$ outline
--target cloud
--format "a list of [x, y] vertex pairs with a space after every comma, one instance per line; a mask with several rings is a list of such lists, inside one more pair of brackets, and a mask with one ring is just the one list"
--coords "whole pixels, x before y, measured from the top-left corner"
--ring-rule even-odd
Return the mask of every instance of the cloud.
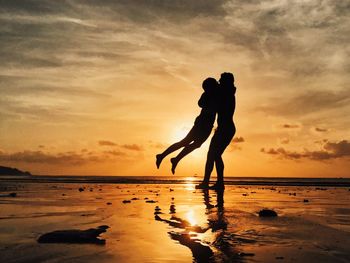
[[234, 143], [240, 143], [245, 142], [245, 139], [242, 137], [236, 137], [231, 141]]
[[87, 157], [81, 154], [73, 152], [63, 152], [55, 154], [51, 153], [47, 153], [40, 151], [26, 151], [10, 153], [0, 152], [0, 161], [8, 162], [29, 163], [39, 163], [53, 165], [51, 164], [74, 165], [81, 165], [85, 164], [89, 162], [101, 162], [105, 160], [105, 159], [96, 155], [89, 156]]
[[283, 123], [282, 128], [291, 129], [300, 128], [300, 125], [296, 124], [284, 124]]
[[316, 91], [308, 91], [297, 95], [292, 97], [282, 98], [277, 102], [271, 103], [265, 106], [260, 106], [256, 108], [259, 110], [271, 114], [279, 116], [302, 116], [306, 114], [317, 113], [323, 111], [328, 111], [332, 109], [342, 108], [347, 107], [350, 103], [350, 90], [344, 90], [337, 91], [324, 91], [320, 90]]
[[118, 144], [114, 142], [106, 140], [101, 140], [97, 143], [101, 146], [110, 146], [117, 147], [133, 151], [143, 151], [143, 147], [141, 145], [135, 144]]
[[303, 152], [289, 151], [281, 147], [276, 149], [272, 148], [268, 149], [262, 148], [261, 152], [281, 158], [288, 159], [293, 159], [295, 160], [304, 158], [307, 159], [316, 160], [320, 161], [341, 158], [350, 158], [350, 142], [346, 140], [342, 140], [337, 142], [330, 142], [326, 141], [321, 150], [317, 151], [312, 151], [304, 150]]
[[106, 151], [103, 153], [109, 154], [115, 156], [125, 156], [127, 155], [123, 152], [114, 150], [109, 150], [111, 151]]
[[282, 138], [279, 140], [281, 144], [287, 144], [291, 141], [287, 138]]
[[314, 131], [323, 133], [328, 131], [328, 129], [316, 127], [314, 127]]
[[228, 151], [231, 152], [237, 150], [242, 150], [242, 147], [239, 145], [237, 144], [240, 144], [246, 141], [245, 140], [243, 137], [235, 137], [231, 142], [229, 146]]
[[105, 140], [101, 140], [97, 142], [99, 143], [98, 144], [101, 146], [116, 146], [119, 145], [111, 141]]
[[161, 149], [166, 149], [167, 145], [164, 144], [159, 142], [155, 142], [151, 140], [148, 141], [149, 146], [154, 148]]
[[137, 151], [143, 151], [143, 147], [139, 145], [135, 144], [124, 144], [119, 146], [128, 150]]

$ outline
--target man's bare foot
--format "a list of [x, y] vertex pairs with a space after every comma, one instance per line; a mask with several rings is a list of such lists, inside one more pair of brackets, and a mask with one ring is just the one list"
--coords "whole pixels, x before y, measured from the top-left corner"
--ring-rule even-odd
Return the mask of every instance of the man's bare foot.
[[162, 154], [157, 154], [156, 157], [156, 164], [158, 170], [159, 168], [161, 163], [163, 159], [163, 158]]
[[211, 190], [216, 190], [218, 191], [222, 190], [221, 191], [225, 189], [224, 183], [222, 182], [216, 182], [216, 183], [208, 188]]
[[172, 164], [172, 169], [171, 167], [172, 174], [175, 174], [175, 170], [178, 163], [177, 159], [175, 158], [171, 158], [170, 160]]
[[196, 189], [209, 189], [209, 184], [204, 182], [201, 183], [195, 186]]

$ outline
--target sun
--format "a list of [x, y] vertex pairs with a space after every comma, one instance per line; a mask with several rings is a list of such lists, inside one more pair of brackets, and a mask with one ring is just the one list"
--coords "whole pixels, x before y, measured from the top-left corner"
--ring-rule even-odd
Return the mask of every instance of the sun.
[[174, 130], [172, 133], [172, 137], [171, 135], [173, 141], [176, 142], [181, 140], [184, 139], [190, 130], [191, 128], [188, 126], [182, 125], [178, 125]]

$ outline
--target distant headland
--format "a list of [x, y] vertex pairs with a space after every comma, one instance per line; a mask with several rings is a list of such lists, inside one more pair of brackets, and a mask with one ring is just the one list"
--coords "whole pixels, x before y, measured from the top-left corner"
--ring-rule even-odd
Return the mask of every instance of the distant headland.
[[9, 167], [1, 166], [0, 167], [0, 175], [13, 175], [15, 176], [20, 175], [24, 176], [23, 175], [31, 176], [32, 174], [30, 172], [26, 171], [22, 171], [18, 169]]

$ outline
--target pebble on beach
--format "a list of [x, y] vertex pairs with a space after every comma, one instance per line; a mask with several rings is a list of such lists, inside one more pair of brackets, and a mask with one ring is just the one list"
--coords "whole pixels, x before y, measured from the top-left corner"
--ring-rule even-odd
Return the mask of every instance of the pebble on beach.
[[125, 203], [123, 204], [127, 203], [131, 203], [131, 201], [129, 200], [123, 200], [122, 203]]
[[104, 225], [98, 227], [85, 230], [79, 230], [75, 229], [69, 230], [60, 230], [47, 233], [40, 236], [37, 241], [39, 243], [77, 243], [84, 244], [82, 243], [99, 244], [104, 245], [106, 240], [98, 238], [100, 234], [105, 232], [110, 226]]
[[169, 211], [170, 209], [170, 214], [172, 214], [176, 212], [175, 205], [174, 204], [170, 205]]
[[259, 217], [277, 217], [277, 213], [273, 210], [267, 209], [263, 209], [259, 211]]

